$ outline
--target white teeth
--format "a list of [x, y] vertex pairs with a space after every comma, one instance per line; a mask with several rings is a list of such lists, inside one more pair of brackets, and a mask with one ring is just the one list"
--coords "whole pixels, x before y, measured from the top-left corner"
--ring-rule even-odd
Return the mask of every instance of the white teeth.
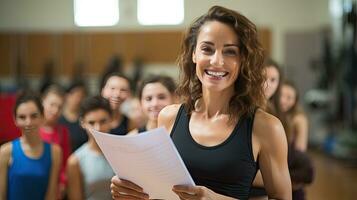
[[210, 71], [206, 70], [206, 73], [209, 75], [222, 77], [226, 75], [228, 73], [226, 72], [220, 72]]

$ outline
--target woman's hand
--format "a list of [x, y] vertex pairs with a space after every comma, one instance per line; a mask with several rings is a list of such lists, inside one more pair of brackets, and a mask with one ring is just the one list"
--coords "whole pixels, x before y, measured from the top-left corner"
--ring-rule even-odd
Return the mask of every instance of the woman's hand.
[[203, 186], [193, 186], [181, 185], [177, 185], [173, 187], [172, 191], [176, 193], [180, 198], [182, 200], [231, 200], [234, 198], [224, 196], [216, 193], [209, 189]]
[[149, 195], [145, 193], [141, 187], [131, 182], [126, 180], [120, 179], [116, 176], [114, 176], [111, 180], [111, 190], [112, 198], [116, 200], [136, 200], [149, 199]]

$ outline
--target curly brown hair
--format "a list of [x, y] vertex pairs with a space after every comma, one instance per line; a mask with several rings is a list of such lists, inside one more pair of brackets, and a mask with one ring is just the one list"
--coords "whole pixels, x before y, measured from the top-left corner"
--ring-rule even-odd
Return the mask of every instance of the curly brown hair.
[[264, 52], [262, 47], [258, 40], [256, 26], [244, 16], [233, 10], [218, 6], [212, 6], [208, 12], [197, 19], [193, 22], [186, 32], [183, 39], [180, 55], [178, 59], [178, 64], [180, 68], [180, 82], [177, 91], [178, 95], [182, 97], [185, 105], [190, 114], [195, 108], [195, 102], [202, 97], [202, 85], [196, 75], [196, 66], [192, 59], [192, 53], [194, 52], [199, 34], [202, 26], [206, 23], [212, 21], [217, 21], [225, 24], [231, 27], [237, 35], [239, 42], [239, 46], [241, 61], [240, 72], [238, 77], [234, 84], [235, 88], [235, 93], [231, 98], [229, 102], [229, 111], [230, 119], [236, 119], [247, 114], [253, 114], [256, 108], [264, 106], [265, 104], [263, 89], [265, 78], [262, 65], [264, 60]]

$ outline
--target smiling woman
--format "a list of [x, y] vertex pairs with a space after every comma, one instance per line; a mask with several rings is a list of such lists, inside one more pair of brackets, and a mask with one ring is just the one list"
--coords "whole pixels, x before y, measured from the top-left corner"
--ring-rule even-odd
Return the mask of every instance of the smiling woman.
[[[291, 185], [287, 163], [287, 144], [283, 127], [278, 119], [260, 109], [264, 103], [263, 86], [264, 82], [263, 63], [264, 58], [262, 48], [258, 41], [255, 25], [242, 15], [235, 11], [218, 6], [214, 6], [208, 12], [197, 19], [188, 29], [183, 42], [179, 63], [181, 71], [181, 79], [178, 90], [178, 96], [183, 97], [184, 103], [180, 105], [171, 105], [164, 108], [160, 113], [157, 126], [164, 126], [171, 134], [172, 139], [197, 186], [192, 187], [180, 185], [173, 186], [173, 190], [180, 199], [248, 199], [249, 192], [254, 178], [258, 169], [262, 172], [263, 178], [269, 198], [276, 199], [291, 199]], [[149, 194], [145, 194], [143, 189], [131, 182], [114, 177], [112, 181], [112, 194], [114, 199], [132, 199], [149, 198]]]
[[45, 142], [41, 139], [39, 131], [41, 125], [44, 119], [44, 109], [38, 96], [33, 94], [33, 92], [28, 91], [18, 95], [14, 109], [14, 117], [16, 125], [21, 131], [22, 135], [21, 137], [5, 144], [0, 149], [0, 199], [55, 199], [57, 195], [58, 176], [61, 162], [61, 150], [58, 145]]

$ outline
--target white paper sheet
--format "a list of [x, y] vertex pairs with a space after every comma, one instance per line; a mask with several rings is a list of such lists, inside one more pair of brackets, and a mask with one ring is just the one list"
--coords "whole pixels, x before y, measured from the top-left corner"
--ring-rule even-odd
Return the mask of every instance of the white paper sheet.
[[172, 190], [173, 185], [195, 185], [169, 135], [163, 127], [135, 135], [121, 136], [98, 132], [99, 131], [91, 130], [91, 131], [95, 139], [117, 176], [124, 179], [132, 181], [144, 189], [145, 192], [149, 194], [150, 198], [157, 199], [163, 199], [172, 200], [179, 199], [177, 195]]

